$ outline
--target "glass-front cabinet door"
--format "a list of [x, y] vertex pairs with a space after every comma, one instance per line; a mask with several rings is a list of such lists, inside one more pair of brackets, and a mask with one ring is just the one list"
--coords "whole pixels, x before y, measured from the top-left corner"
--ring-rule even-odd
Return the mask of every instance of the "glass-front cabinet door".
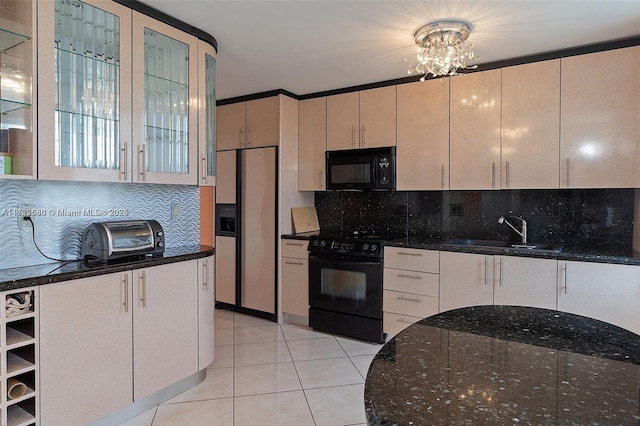
[[131, 10], [112, 1], [104, 0], [54, 0], [38, 2], [39, 22], [38, 26], [39, 44], [38, 72], [44, 84], [39, 84], [39, 162], [38, 167], [40, 179], [117, 181], [131, 181], [131, 74], [128, 66], [131, 62]]
[[198, 76], [197, 68], [198, 60], [198, 43], [196, 38], [172, 27], [141, 14], [133, 12], [133, 32], [136, 42], [133, 48], [133, 137], [136, 150], [133, 163], [134, 181], [173, 184], [198, 185], [198, 149], [197, 116]]
[[35, 84], [34, 66], [35, 52], [34, 34], [35, 12], [35, 2], [28, 0], [0, 0], [0, 178], [36, 178], [36, 156], [34, 152], [35, 99], [33, 95]]
[[199, 178], [199, 186], [215, 186], [216, 166], [216, 61], [216, 53], [213, 46], [199, 39], [198, 44], [199, 51], [198, 76], [199, 82], [198, 91], [199, 105], [198, 114], [199, 112], [198, 125], [199, 155], [201, 164]]

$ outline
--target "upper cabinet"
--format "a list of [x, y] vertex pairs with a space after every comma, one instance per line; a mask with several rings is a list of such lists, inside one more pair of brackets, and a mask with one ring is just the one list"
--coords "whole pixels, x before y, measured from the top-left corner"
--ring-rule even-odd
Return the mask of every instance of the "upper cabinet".
[[273, 146], [278, 146], [280, 138], [280, 96], [275, 96], [253, 100], [217, 106], [217, 151], [227, 150]]
[[[560, 188], [613, 188], [640, 187], [640, 92], [640, 46], [562, 58], [561, 87], [561, 119]], [[612, 69], [616, 71], [610, 75], [597, 71]]]
[[322, 97], [299, 101], [298, 105], [298, 117], [299, 121], [298, 130], [298, 191], [322, 191], [326, 189], [325, 185], [326, 181], [326, 163], [325, 159], [327, 134], [326, 97]]
[[501, 189], [548, 189], [558, 188], [559, 180], [560, 60], [550, 60], [528, 64], [502, 68], [502, 110]]
[[200, 186], [215, 186], [216, 164], [216, 53], [213, 47], [209, 44], [203, 41], [198, 41], [198, 128], [199, 154], [201, 167], [199, 173], [199, 182]]
[[398, 85], [397, 90], [397, 190], [440, 190], [449, 188], [449, 78]]
[[131, 181], [131, 68], [131, 10], [115, 2], [103, 0], [71, 1], [54, 0], [38, 2], [38, 72], [41, 83], [38, 88], [38, 151], [39, 155], [38, 176], [43, 179], [116, 181]]
[[327, 98], [327, 150], [338, 150], [392, 146], [396, 146], [396, 86], [388, 86], [380, 88], [329, 96]]
[[450, 189], [465, 190], [498, 189], [500, 184], [501, 88], [501, 69], [461, 75], [450, 79]]
[[4, 178], [9, 177], [32, 178], [36, 177], [36, 164], [34, 128], [36, 115], [34, 89], [36, 85], [36, 78], [34, 71], [36, 48], [34, 40], [34, 28], [36, 12], [35, 1], [9, 1], [1, 0], [0, 5], [1, 10], [0, 17], [0, 177]]
[[134, 181], [174, 184], [198, 184], [198, 162], [197, 158], [198, 142], [198, 107], [197, 103], [198, 89], [198, 42], [196, 38], [177, 29], [134, 11], [133, 16], [133, 36], [136, 41], [133, 47], [133, 138], [135, 148], [133, 166]]

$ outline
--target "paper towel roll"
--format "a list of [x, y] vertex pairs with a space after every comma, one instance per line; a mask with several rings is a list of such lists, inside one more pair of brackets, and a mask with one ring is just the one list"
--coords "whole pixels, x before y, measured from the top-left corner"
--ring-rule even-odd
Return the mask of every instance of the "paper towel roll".
[[20, 381], [14, 378], [9, 378], [7, 381], [7, 396], [9, 400], [15, 399], [20, 397], [24, 395], [27, 391], [27, 386]]

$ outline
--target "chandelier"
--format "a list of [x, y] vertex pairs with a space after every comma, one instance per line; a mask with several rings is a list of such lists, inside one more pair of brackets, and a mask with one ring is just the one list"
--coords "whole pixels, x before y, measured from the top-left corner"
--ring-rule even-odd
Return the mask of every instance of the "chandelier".
[[464, 22], [453, 20], [443, 20], [429, 23], [418, 29], [414, 34], [415, 42], [418, 47], [415, 57], [407, 58], [412, 61], [407, 74], [417, 73], [424, 74], [420, 81], [424, 81], [428, 74], [435, 76], [450, 76], [457, 75], [458, 68], [475, 69], [478, 65], [467, 66], [467, 61], [477, 59], [472, 51], [473, 44], [467, 43], [470, 32], [470, 25]]

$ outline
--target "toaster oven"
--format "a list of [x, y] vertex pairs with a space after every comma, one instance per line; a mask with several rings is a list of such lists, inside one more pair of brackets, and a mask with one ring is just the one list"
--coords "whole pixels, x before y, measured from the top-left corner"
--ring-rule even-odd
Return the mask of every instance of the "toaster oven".
[[147, 256], [158, 257], [163, 255], [165, 247], [165, 237], [162, 226], [156, 220], [140, 220], [136, 221], [95, 222], [88, 226], [83, 235], [81, 250], [82, 259], [98, 259], [103, 265], [114, 259], [136, 256], [141, 257]]

